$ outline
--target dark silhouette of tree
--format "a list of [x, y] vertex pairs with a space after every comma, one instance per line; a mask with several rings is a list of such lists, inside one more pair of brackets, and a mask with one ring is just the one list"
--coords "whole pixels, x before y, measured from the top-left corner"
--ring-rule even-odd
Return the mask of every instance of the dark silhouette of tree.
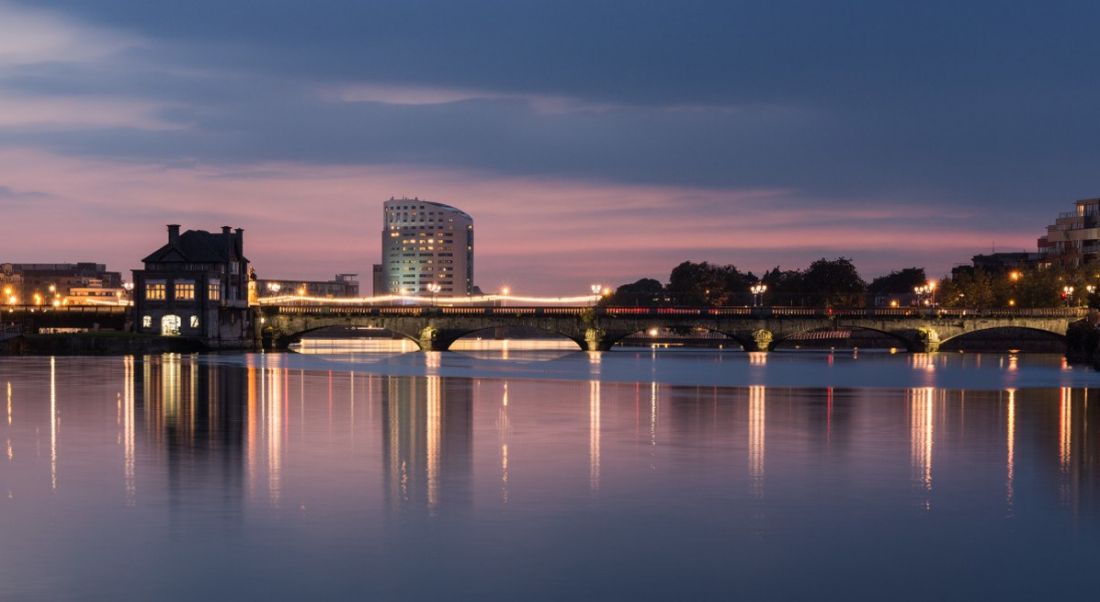
[[777, 305], [796, 306], [805, 304], [803, 273], [798, 270], [782, 270], [777, 266], [773, 269], [765, 272], [760, 281], [767, 286], [763, 301], [765, 305]]
[[850, 258], [840, 257], [834, 260], [822, 259], [814, 261], [803, 275], [802, 282], [807, 299], [815, 306], [862, 306], [867, 287]]
[[666, 290], [673, 303], [682, 305], [701, 306], [718, 306], [745, 303], [750, 276], [741, 273], [732, 265], [722, 266], [714, 265], [707, 262], [696, 263], [688, 261], [682, 263], [672, 270]]
[[928, 281], [924, 268], [916, 267], [912, 267], [894, 271], [887, 275], [876, 278], [868, 285], [868, 292], [873, 296], [912, 293], [915, 287], [925, 285]]
[[643, 278], [633, 283], [621, 285], [615, 290], [613, 294], [601, 300], [601, 304], [615, 306], [637, 306], [648, 307], [666, 304], [665, 288], [659, 281], [649, 278]]

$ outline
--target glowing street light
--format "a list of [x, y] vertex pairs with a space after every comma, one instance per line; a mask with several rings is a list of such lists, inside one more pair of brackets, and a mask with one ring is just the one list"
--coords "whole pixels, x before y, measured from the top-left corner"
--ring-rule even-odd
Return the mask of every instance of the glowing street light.
[[598, 283], [590, 285], [590, 289], [593, 295], [600, 295], [603, 289], [603, 285]]
[[767, 290], [767, 285], [761, 283], [750, 286], [750, 291], [753, 296], [753, 303], [754, 307], [760, 307], [762, 300], [762, 296]]
[[1072, 299], [1075, 289], [1073, 286], [1068, 285], [1063, 287], [1063, 297], [1065, 300], [1066, 306], [1069, 307], [1072, 303]]
[[1022, 278], [1022, 274], [1019, 270], [1015, 270], [1009, 273], [1009, 277], [1014, 283], [1018, 281]]
[[265, 286], [270, 292], [274, 294], [278, 294], [282, 287], [281, 283], [275, 282], [270, 282]]
[[505, 285], [500, 290], [500, 294], [503, 296], [507, 296], [511, 294], [511, 290], [509, 286]]
[[431, 294], [431, 301], [434, 306], [435, 303], [435, 297], [442, 289], [441, 285], [437, 283], [430, 283], [425, 287]]

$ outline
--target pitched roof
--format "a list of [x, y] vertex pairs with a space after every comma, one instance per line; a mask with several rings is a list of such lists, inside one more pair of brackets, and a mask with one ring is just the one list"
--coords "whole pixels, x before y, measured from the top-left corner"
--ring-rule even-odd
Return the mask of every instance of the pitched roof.
[[[190, 263], [217, 263], [234, 261], [234, 235], [195, 230], [190, 230], [181, 234], [175, 243], [170, 242], [142, 260], [144, 262], [167, 263], [171, 262]], [[243, 256], [240, 260], [248, 261]]]

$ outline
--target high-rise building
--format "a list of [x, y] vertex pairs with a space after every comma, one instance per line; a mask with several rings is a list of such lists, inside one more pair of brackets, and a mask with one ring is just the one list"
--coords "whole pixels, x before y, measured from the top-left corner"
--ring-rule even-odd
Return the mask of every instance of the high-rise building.
[[1038, 239], [1038, 247], [1041, 262], [1046, 264], [1055, 263], [1071, 266], [1075, 266], [1085, 263], [1090, 263], [1100, 257], [1100, 197], [1076, 201], [1075, 211], [1060, 214], [1053, 224], [1048, 226], [1046, 235]]
[[444, 204], [412, 198], [392, 198], [384, 203], [384, 228], [382, 234], [382, 277], [386, 293], [395, 294], [427, 295], [434, 294], [428, 285], [436, 285], [440, 296], [470, 295], [474, 293], [473, 218], [461, 210]]

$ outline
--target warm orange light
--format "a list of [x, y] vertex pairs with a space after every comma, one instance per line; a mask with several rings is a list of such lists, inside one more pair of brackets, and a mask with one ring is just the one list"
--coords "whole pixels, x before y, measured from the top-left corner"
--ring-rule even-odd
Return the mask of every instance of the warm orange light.
[[61, 305], [61, 301], [58, 299], [54, 299], [52, 303], [52, 304], [54, 307], [58, 307]]
[[890, 307], [895, 308], [899, 307], [899, 303], [896, 299], [892, 299], [890, 302]]
[[1016, 301], [1014, 299], [1010, 299], [1008, 303], [1010, 307], [1014, 307], [1016, 305]]
[[510, 287], [504, 285], [501, 289], [501, 294], [505, 296], [510, 295], [511, 291]]
[[937, 284], [938, 284], [936, 280], [929, 280], [928, 283], [929, 290], [934, 290], [937, 288]]
[[1022, 276], [1021, 272], [1017, 271], [1012, 271], [1009, 275], [1010, 279], [1014, 282], [1019, 280]]

